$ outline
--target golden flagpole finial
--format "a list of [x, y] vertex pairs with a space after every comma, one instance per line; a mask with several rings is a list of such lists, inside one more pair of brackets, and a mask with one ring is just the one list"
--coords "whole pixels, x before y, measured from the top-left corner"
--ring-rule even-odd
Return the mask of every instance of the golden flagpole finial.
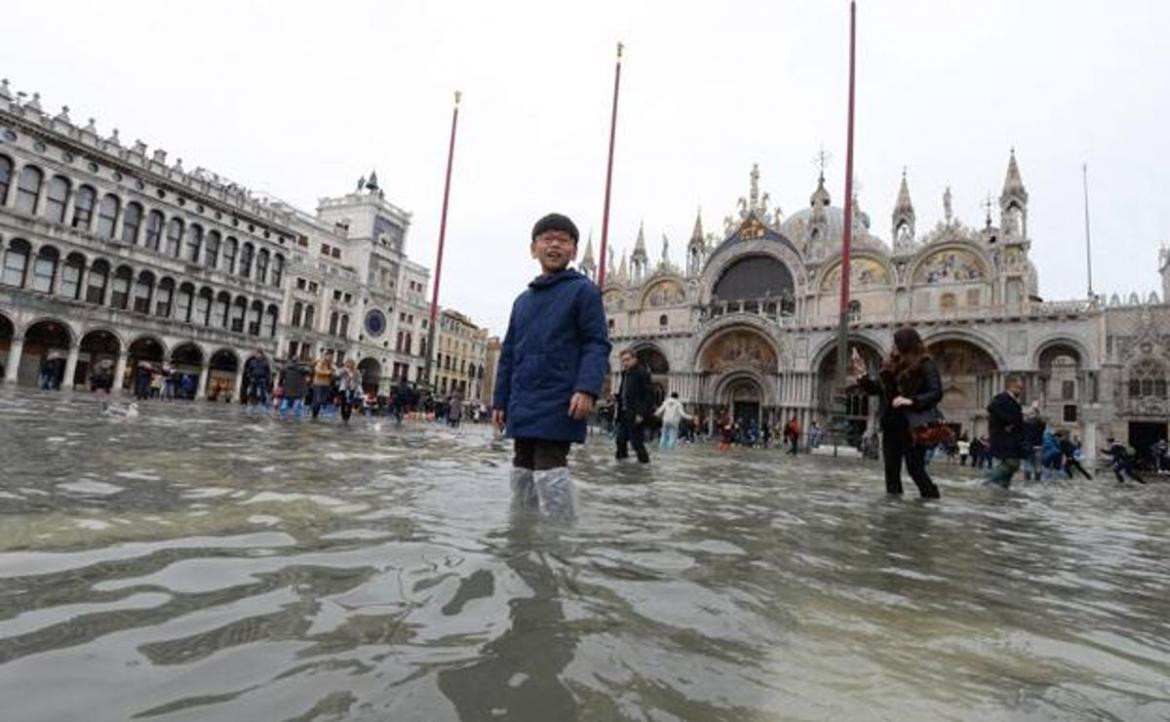
[[617, 44], [617, 58], [620, 60], [623, 54], [624, 45], [625, 44], [619, 41]]
[[462, 94], [461, 91], [457, 90], [454, 92], [454, 96], [455, 104], [458, 105], [460, 104]]

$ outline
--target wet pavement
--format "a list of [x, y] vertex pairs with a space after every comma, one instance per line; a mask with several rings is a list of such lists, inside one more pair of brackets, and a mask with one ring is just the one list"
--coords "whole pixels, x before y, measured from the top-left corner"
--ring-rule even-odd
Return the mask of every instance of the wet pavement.
[[583, 512], [573, 527], [510, 518], [508, 504], [508, 446], [483, 427], [447, 428], [358, 418], [346, 429], [336, 421], [280, 421], [232, 406], [146, 403], [135, 420], [104, 417], [93, 397], [0, 389], [0, 693], [3, 721], [110, 720], [925, 720], [1170, 719], [1170, 483], [1119, 486], [1107, 479], [1022, 484], [1007, 495], [983, 489], [948, 466], [933, 466], [945, 496], [940, 504], [885, 498], [877, 464], [742, 449], [722, 456], [711, 446], [683, 447], [647, 468], [613, 462], [602, 439], [573, 452]]

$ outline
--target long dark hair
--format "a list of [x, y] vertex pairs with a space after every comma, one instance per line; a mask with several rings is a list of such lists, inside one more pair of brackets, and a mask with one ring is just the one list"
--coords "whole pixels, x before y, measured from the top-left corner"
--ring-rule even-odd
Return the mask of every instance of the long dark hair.
[[894, 333], [894, 348], [883, 364], [880, 375], [888, 382], [902, 381], [910, 370], [914, 369], [924, 360], [929, 358], [926, 347], [915, 328], [908, 326], [903, 326]]

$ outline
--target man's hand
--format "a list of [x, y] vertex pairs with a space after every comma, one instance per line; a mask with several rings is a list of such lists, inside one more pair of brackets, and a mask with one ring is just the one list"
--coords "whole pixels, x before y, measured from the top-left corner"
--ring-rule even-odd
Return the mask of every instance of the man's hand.
[[892, 404], [893, 408], [899, 408], [913, 406], [914, 403], [912, 399], [899, 395], [893, 399]]
[[571, 398], [569, 406], [569, 416], [576, 420], [583, 420], [592, 412], [594, 404], [594, 400], [592, 396], [583, 392], [575, 392]]
[[506, 419], [506, 414], [504, 409], [493, 409], [493, 423], [500, 432], [504, 431]]

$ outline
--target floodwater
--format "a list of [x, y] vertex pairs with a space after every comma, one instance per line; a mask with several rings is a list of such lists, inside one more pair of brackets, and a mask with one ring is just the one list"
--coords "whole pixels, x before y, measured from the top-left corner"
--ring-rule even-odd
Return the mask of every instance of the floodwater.
[[0, 712], [3, 720], [606, 720], [1166, 720], [1170, 714], [1170, 484], [1117, 486], [1113, 481], [1031, 483], [1009, 494], [986, 491], [948, 467], [935, 467], [945, 497], [940, 504], [884, 498], [877, 464], [744, 450], [721, 456], [711, 447], [684, 447], [647, 468], [615, 463], [600, 440], [573, 453], [583, 510], [573, 527], [509, 518], [508, 449], [483, 427], [446, 428], [369, 419], [283, 422], [226, 406], [146, 403], [136, 420], [104, 418], [91, 396], [5, 390], [0, 390]]

